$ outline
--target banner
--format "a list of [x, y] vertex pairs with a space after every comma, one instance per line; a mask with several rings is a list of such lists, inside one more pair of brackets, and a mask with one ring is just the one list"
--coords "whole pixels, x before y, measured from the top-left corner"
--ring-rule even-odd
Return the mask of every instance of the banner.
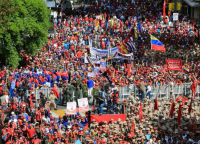
[[[175, 3], [169, 3], [169, 11], [174, 11], [175, 9]], [[177, 2], [177, 10], [180, 11], [181, 9], [181, 3], [179, 2]]]
[[79, 111], [80, 112], [82, 112], [89, 111], [89, 107], [88, 100], [87, 98], [81, 98], [83, 99], [78, 99]]
[[88, 77], [96, 77], [96, 75], [95, 71], [91, 71], [93, 72], [88, 72]]
[[132, 53], [128, 54], [123, 54], [119, 52], [116, 52], [112, 57], [113, 59], [117, 59], [128, 60], [134, 60], [134, 57]]
[[168, 71], [169, 70], [182, 70], [182, 60], [180, 59], [175, 60], [171, 59], [167, 59], [166, 62]]
[[76, 102], [67, 102], [67, 114], [70, 115], [75, 115], [76, 113]]
[[[97, 49], [95, 48], [91, 48], [90, 51], [91, 55], [97, 55], [101, 57], [106, 57], [108, 54], [108, 50]], [[115, 54], [114, 53], [119, 51], [118, 48], [119, 47], [115, 47], [111, 49], [111, 55]]]
[[112, 120], [111, 119], [115, 120], [113, 121], [117, 121], [120, 117], [121, 121], [125, 121], [126, 119], [126, 115], [124, 114], [117, 114], [115, 115], [91, 115], [90, 119], [91, 118], [90, 120], [92, 121], [94, 118], [98, 123], [106, 121], [108, 122]]
[[173, 21], [178, 21], [179, 15], [179, 13], [173, 13]]

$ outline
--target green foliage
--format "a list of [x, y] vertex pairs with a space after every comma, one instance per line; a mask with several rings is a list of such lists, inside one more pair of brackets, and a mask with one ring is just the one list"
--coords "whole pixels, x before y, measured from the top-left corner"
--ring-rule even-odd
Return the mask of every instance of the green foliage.
[[43, 42], [47, 41], [47, 36], [48, 30], [51, 26], [50, 21], [50, 10], [47, 9], [46, 4], [42, 1], [44, 0], [1, 0], [0, 3], [0, 59], [1, 65], [7, 65], [13, 68], [17, 67], [19, 63], [20, 58], [19, 57], [20, 52], [23, 50], [28, 54], [30, 55], [34, 55], [42, 46]]

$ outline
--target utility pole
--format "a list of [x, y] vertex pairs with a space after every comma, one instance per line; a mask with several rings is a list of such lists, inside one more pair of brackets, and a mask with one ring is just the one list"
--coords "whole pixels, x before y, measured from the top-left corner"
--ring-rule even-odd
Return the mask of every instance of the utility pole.
[[175, 0], [175, 12], [177, 12], [177, 0]]

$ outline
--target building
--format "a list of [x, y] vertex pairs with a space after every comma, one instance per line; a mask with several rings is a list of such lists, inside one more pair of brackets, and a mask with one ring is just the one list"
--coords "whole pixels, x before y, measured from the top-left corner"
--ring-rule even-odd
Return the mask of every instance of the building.
[[195, 19], [200, 20], [200, 0], [182, 0], [182, 12], [185, 14], [189, 14], [190, 17]]

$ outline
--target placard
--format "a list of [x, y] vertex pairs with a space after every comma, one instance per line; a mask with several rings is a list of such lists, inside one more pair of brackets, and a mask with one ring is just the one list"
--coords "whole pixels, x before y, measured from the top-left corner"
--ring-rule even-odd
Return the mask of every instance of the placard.
[[76, 113], [76, 102], [67, 102], [67, 114], [70, 115], [75, 115]]
[[89, 107], [88, 100], [87, 98], [81, 98], [83, 99], [78, 99], [79, 111], [80, 112], [82, 112], [89, 111]]
[[182, 60], [180, 59], [175, 60], [171, 59], [167, 59], [169, 60], [166, 60], [167, 68], [169, 70], [182, 70]]
[[173, 13], [173, 21], [178, 21], [179, 13]]

